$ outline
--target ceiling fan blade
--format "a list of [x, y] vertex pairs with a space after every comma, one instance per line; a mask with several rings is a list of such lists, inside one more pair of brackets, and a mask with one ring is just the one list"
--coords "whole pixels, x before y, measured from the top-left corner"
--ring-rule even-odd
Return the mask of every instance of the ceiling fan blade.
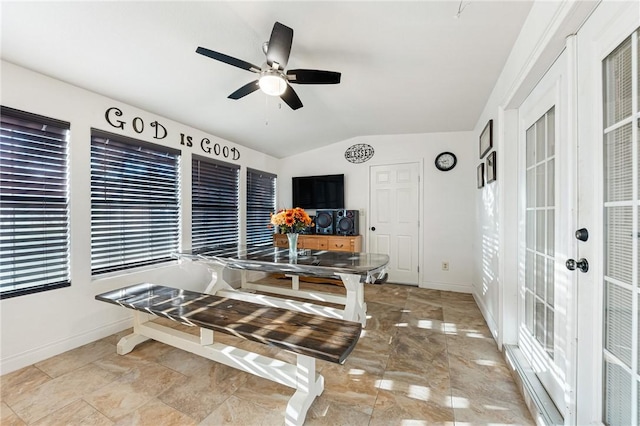
[[255, 80], [243, 86], [228, 96], [228, 98], [237, 100], [259, 89], [258, 80]]
[[257, 66], [242, 60], [214, 51], [201, 47], [197, 47], [196, 53], [206, 56], [211, 58], [225, 63], [242, 69], [257, 73], [261, 71], [261, 68]]
[[303, 105], [300, 99], [294, 90], [291, 86], [287, 84], [287, 88], [285, 92], [280, 96], [283, 101], [294, 110], [300, 109]]
[[289, 57], [291, 49], [293, 36], [293, 29], [290, 28], [278, 22], [275, 22], [270, 38], [266, 54], [267, 64], [272, 67], [274, 63], [278, 63], [278, 69], [283, 69], [286, 67]]
[[340, 83], [341, 76], [341, 72], [305, 69], [299, 69], [295, 70], [287, 70], [287, 76], [290, 83], [303, 84], [336, 84]]

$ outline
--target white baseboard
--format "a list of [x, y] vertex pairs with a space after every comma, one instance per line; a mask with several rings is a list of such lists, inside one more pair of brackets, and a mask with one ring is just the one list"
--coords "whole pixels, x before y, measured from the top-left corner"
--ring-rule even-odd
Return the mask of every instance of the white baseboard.
[[0, 376], [19, 369], [39, 362], [67, 351], [103, 338], [126, 329], [133, 326], [133, 319], [129, 317], [101, 327], [67, 338], [57, 341], [14, 355], [0, 359]]
[[457, 284], [446, 283], [434, 282], [424, 282], [419, 285], [420, 288], [422, 288], [438, 290], [455, 292], [462, 293], [473, 293], [473, 288], [471, 285]]
[[501, 347], [500, 342], [501, 342], [497, 325], [494, 320], [492, 316], [490, 315], [488, 310], [482, 298], [478, 297], [477, 296], [476, 292], [473, 292], [474, 299], [480, 310], [489, 328], [491, 333], [499, 348]]

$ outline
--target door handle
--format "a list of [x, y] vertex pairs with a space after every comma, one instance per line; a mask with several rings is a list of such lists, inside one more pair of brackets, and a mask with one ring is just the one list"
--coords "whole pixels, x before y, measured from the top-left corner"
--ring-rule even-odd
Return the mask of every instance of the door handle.
[[568, 259], [565, 264], [567, 268], [568, 269], [572, 271], [578, 268], [581, 272], [585, 273], [589, 270], [589, 266], [588, 261], [584, 258], [582, 258], [577, 261], [573, 259]]
[[373, 226], [369, 229], [372, 231], [375, 231], [376, 230], [375, 226]]
[[588, 230], [585, 228], [581, 228], [575, 232], [575, 235], [576, 239], [577, 239], [584, 242], [588, 240], [589, 236]]

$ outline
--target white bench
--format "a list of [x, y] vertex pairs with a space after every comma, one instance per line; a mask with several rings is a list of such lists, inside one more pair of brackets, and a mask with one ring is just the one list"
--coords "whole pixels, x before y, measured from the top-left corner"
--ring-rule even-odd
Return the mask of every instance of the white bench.
[[[134, 310], [134, 333], [122, 338], [117, 345], [117, 353], [121, 355], [129, 353], [140, 343], [152, 339], [296, 389], [287, 406], [285, 416], [285, 425], [302, 425], [311, 404], [324, 390], [324, 378], [316, 373], [315, 358], [342, 364], [354, 348], [359, 338], [362, 328], [361, 323], [263, 305], [230, 298], [144, 283], [96, 295], [97, 300], [117, 305]], [[287, 350], [296, 354], [296, 364], [287, 363], [214, 341], [214, 331], [221, 332]], [[198, 336], [152, 322], [153, 317], [166, 318], [188, 326], [199, 327], [200, 332]]]

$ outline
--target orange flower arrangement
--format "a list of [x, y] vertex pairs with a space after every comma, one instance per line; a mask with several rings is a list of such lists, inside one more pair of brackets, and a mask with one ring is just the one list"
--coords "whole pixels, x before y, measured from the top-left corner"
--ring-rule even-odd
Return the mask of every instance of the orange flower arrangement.
[[284, 209], [280, 210], [275, 214], [271, 213], [270, 225], [276, 226], [280, 233], [300, 233], [304, 228], [312, 225], [312, 221], [309, 215], [301, 208], [297, 207], [292, 209]]

